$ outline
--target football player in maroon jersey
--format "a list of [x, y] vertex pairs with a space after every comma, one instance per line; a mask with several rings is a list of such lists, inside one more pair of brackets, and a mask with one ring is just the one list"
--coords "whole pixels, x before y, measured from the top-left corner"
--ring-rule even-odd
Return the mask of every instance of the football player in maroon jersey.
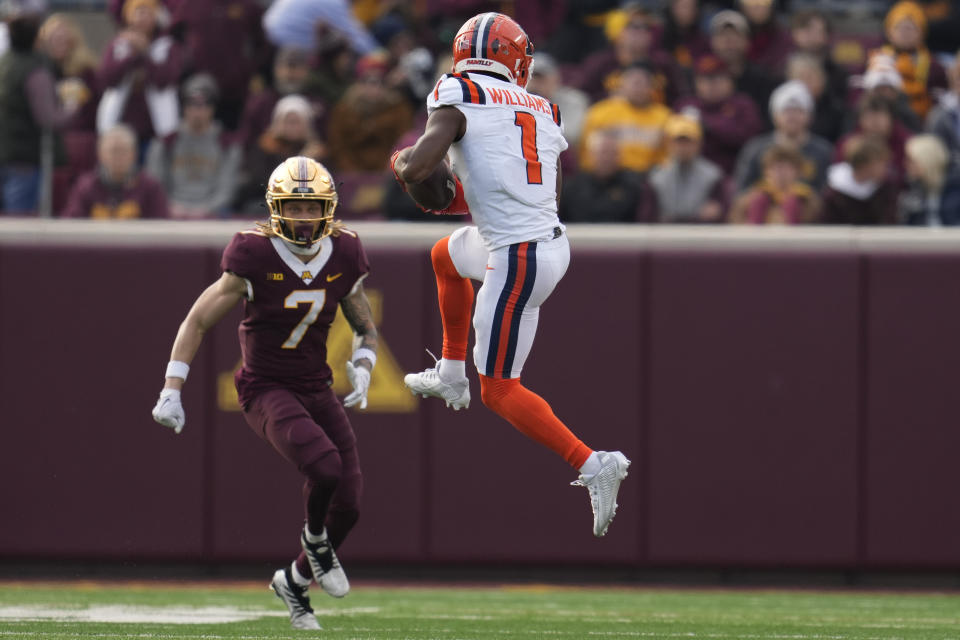
[[[224, 251], [221, 262], [223, 274], [199, 296], [179, 328], [166, 371], [165, 384], [152, 414], [156, 421], [180, 433], [185, 421], [180, 395], [192, 361], [205, 333], [242, 299], [246, 314], [238, 329], [243, 363], [234, 377], [243, 414], [250, 427], [305, 476], [304, 496], [306, 523], [301, 534], [302, 552], [290, 566], [276, 571], [270, 586], [288, 607], [293, 628], [320, 629], [306, 593], [311, 577], [330, 595], [341, 598], [349, 592], [349, 583], [335, 552], [357, 520], [362, 483], [355, 436], [343, 406], [366, 408], [370, 373], [376, 361], [378, 337], [362, 282], [370, 267], [357, 235], [332, 218], [338, 199], [332, 177], [324, 166], [307, 157], [292, 157], [277, 167], [269, 178], [266, 197], [271, 219], [254, 230], [237, 233]], [[340, 403], [331, 389], [332, 372], [326, 361], [326, 339], [339, 305], [352, 328], [358, 345], [346, 367], [353, 391]]]

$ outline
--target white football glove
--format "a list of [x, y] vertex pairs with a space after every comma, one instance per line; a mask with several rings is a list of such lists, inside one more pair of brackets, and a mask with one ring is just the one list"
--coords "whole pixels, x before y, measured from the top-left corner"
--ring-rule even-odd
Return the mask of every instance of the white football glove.
[[356, 366], [351, 362], [347, 360], [346, 365], [347, 378], [354, 390], [344, 398], [343, 404], [347, 407], [353, 407], [358, 404], [360, 409], [366, 409], [367, 405], [367, 395], [369, 388], [371, 375], [369, 370], [365, 367], [361, 366]]
[[155, 421], [174, 430], [177, 435], [181, 432], [185, 424], [185, 414], [181, 402], [181, 391], [176, 389], [164, 388], [161, 392], [158, 400], [152, 412], [152, 415]]

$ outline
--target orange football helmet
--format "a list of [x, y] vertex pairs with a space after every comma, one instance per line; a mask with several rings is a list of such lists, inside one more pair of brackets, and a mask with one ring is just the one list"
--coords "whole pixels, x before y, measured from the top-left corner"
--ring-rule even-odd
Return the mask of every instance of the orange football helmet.
[[488, 71], [502, 75], [524, 89], [528, 82], [533, 60], [533, 45], [526, 33], [514, 19], [500, 13], [490, 12], [476, 15], [465, 22], [455, 37], [453, 44], [453, 72], [458, 73], [465, 71]]
[[[333, 215], [338, 202], [338, 197], [332, 176], [322, 164], [308, 157], [296, 156], [287, 159], [274, 170], [269, 179], [265, 196], [267, 206], [270, 213], [270, 228], [279, 236], [293, 244], [308, 247], [333, 231]], [[289, 200], [311, 200], [321, 202], [321, 217], [304, 219], [286, 217], [283, 213], [282, 202]]]

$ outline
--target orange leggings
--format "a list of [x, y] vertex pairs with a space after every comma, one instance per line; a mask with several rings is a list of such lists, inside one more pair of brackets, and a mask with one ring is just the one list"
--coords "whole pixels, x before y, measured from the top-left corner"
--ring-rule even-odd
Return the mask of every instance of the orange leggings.
[[523, 434], [552, 450], [563, 458], [575, 469], [581, 468], [593, 451], [573, 434], [565, 424], [556, 417], [548, 403], [541, 397], [523, 386], [519, 378], [505, 379], [491, 378], [480, 374], [481, 398], [485, 405], [509, 422]]
[[[557, 418], [548, 403], [541, 397], [521, 385], [519, 378], [493, 378], [480, 374], [481, 397], [484, 404], [509, 422], [523, 434], [552, 450], [578, 470], [593, 452]], [[471, 311], [474, 295], [472, 282], [459, 274], [449, 254], [448, 241], [446, 237], [436, 243], [431, 252], [431, 256], [437, 283], [439, 304], [443, 326], [443, 357], [452, 360], [466, 360]]]

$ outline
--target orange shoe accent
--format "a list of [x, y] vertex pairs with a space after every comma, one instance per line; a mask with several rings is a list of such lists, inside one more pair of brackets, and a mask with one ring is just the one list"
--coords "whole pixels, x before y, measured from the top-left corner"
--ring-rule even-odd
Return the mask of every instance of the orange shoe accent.
[[458, 273], [449, 253], [449, 236], [441, 239], [434, 246], [431, 252], [431, 257], [436, 279], [443, 330], [442, 358], [466, 361], [468, 340], [470, 328], [470, 318], [474, 295], [473, 284]]
[[493, 378], [480, 374], [481, 398], [486, 406], [505, 419], [526, 436], [554, 451], [576, 469], [581, 468], [593, 451], [571, 432], [567, 426], [556, 417], [548, 403], [541, 397], [521, 385], [519, 378], [505, 379]]

